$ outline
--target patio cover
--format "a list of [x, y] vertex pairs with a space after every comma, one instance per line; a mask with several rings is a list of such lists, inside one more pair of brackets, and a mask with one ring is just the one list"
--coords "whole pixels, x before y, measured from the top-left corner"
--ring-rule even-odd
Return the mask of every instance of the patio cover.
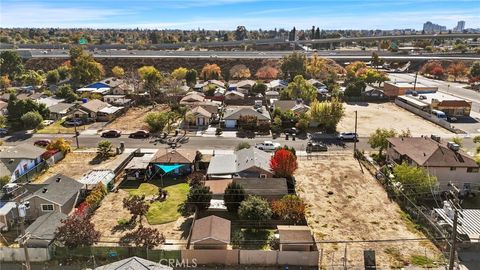
[[184, 166], [184, 164], [168, 165], [155, 164], [155, 166], [156, 166], [164, 171], [165, 173], [166, 174], [174, 170], [183, 166]]

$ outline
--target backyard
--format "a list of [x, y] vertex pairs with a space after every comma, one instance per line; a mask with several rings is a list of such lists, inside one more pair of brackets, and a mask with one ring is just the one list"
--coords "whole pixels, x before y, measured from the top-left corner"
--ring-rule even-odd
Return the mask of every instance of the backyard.
[[[397, 204], [389, 199], [382, 186], [371, 176], [367, 170], [360, 167], [358, 161], [349, 155], [321, 156], [312, 160], [301, 159], [299, 163], [299, 167], [295, 176], [297, 183], [297, 192], [306, 202], [308, 206], [306, 215], [308, 222], [317, 241], [365, 241], [383, 239], [413, 239], [425, 237], [402, 211]], [[440, 253], [430, 241], [421, 240], [417, 241], [396, 241], [351, 243], [347, 245], [342, 243], [328, 243], [319, 244], [319, 249], [323, 248], [323, 255], [322, 266], [342, 265], [342, 258], [346, 249], [349, 267], [357, 267], [363, 264], [363, 251], [367, 249], [373, 249], [376, 253], [377, 266], [382, 268], [403, 266], [408, 263], [419, 264], [419, 261], [435, 261], [440, 258]]]
[[39, 175], [35, 181], [37, 183], [41, 183], [54, 175], [59, 173], [77, 180], [79, 180], [84, 174], [93, 169], [102, 169], [109, 168], [109, 166], [118, 156], [109, 158], [105, 160], [100, 163], [97, 162], [95, 158], [98, 154], [95, 152], [85, 152], [73, 151], [75, 152], [68, 153], [65, 158], [52, 166], [48, 170], [43, 173]]
[[[169, 242], [180, 241], [180, 245], [187, 238], [192, 221], [192, 217], [183, 217], [178, 210], [186, 199], [188, 191], [188, 184], [184, 182], [175, 181], [171, 179], [164, 180], [165, 188], [168, 192], [167, 198], [164, 202], [156, 201], [150, 204], [150, 208], [146, 216], [142, 218], [142, 226], [158, 229]], [[119, 226], [118, 220], [129, 220], [131, 216], [130, 212], [124, 208], [122, 203], [123, 199], [135, 195], [145, 195], [147, 200], [157, 197], [160, 182], [157, 180], [147, 183], [135, 184], [121, 187], [117, 192], [109, 193], [95, 212], [92, 218], [95, 228], [101, 232], [103, 241], [116, 242], [125, 234], [136, 229], [140, 222], [132, 226]]]
[[344, 103], [345, 109], [345, 115], [342, 119], [337, 127], [338, 132], [350, 132], [354, 131], [355, 121], [355, 110], [358, 114], [357, 125], [357, 132], [360, 137], [369, 136], [375, 129], [380, 128], [394, 129], [398, 132], [409, 129], [413, 136], [417, 136], [435, 134], [454, 134], [449, 131], [410, 112], [392, 103], [363, 103]]
[[275, 230], [271, 229], [256, 229], [236, 227], [232, 227], [231, 237], [231, 241], [234, 248], [249, 250], [271, 250], [270, 243], [271, 240], [274, 236]]

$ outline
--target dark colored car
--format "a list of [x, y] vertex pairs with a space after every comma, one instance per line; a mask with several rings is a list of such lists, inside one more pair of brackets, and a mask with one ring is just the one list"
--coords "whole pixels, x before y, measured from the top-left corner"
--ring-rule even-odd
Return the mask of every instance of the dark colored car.
[[48, 139], [41, 139], [43, 140], [38, 140], [34, 142], [35, 147], [36, 146], [45, 147], [49, 144], [50, 144], [51, 141]]
[[103, 137], [111, 138], [114, 137], [119, 137], [121, 136], [121, 132], [117, 130], [109, 130], [102, 132], [101, 135]]
[[64, 125], [69, 126], [79, 126], [84, 124], [83, 120], [81, 119], [69, 119], [64, 122]]
[[297, 133], [297, 129], [293, 127], [291, 128], [286, 128], [284, 131], [285, 134], [288, 135], [296, 135]]
[[139, 130], [135, 132], [130, 134], [129, 137], [132, 138], [147, 138], [151, 135], [150, 134], [148, 131], [144, 130]]
[[452, 116], [447, 116], [447, 121], [452, 123], [453, 122], [457, 122], [457, 118]]
[[0, 136], [6, 136], [8, 133], [8, 129], [4, 128], [0, 128]]
[[324, 144], [319, 142], [308, 142], [307, 145], [307, 149], [306, 147], [307, 152], [321, 152], [328, 151], [328, 147]]

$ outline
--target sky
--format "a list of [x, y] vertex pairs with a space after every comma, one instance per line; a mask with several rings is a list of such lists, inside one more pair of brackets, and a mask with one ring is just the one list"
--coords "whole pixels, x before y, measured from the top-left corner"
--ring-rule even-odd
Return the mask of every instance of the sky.
[[294, 26], [298, 29], [309, 29], [314, 26], [324, 29], [403, 29], [407, 28], [422, 29], [424, 22], [428, 21], [447, 26], [447, 30], [453, 28], [459, 20], [465, 20], [467, 28], [480, 28], [480, 0], [315, 0], [153, 0], [0, 0], [0, 27], [51, 27], [66, 28], [71, 27], [110, 28], [188, 29], [234, 30], [239, 24], [249, 29], [268, 29], [281, 28], [290, 29]]

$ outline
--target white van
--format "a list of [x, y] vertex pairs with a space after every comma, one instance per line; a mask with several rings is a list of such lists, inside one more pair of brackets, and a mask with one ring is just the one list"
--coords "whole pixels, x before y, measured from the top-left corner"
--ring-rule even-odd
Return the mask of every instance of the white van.
[[432, 114], [435, 116], [440, 119], [447, 120], [447, 117], [445, 113], [441, 111], [437, 110], [432, 110]]

